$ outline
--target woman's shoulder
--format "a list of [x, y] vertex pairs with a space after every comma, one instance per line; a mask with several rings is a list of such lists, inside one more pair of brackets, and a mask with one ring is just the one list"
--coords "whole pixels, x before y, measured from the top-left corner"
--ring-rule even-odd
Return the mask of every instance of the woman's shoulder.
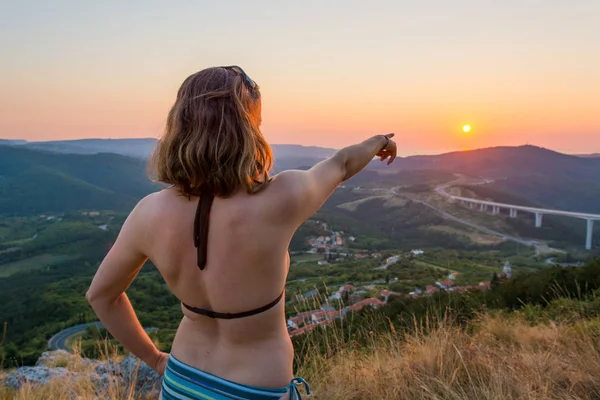
[[162, 214], [173, 206], [177, 199], [175, 199], [175, 194], [169, 189], [165, 189], [160, 191], [154, 192], [142, 198], [136, 205], [130, 214], [130, 218], [141, 219], [148, 221], [154, 221], [161, 218]]
[[274, 175], [268, 185], [268, 187], [272, 189], [272, 191], [281, 191], [284, 193], [288, 193], [292, 190], [297, 189], [299, 184], [304, 180], [306, 175], [306, 171], [300, 170], [285, 170]]

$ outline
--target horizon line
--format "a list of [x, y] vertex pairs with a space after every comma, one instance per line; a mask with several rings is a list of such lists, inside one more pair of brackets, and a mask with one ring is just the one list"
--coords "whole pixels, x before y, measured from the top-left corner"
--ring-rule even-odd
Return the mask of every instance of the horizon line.
[[[462, 152], [466, 152], [503, 147], [506, 148], [516, 148], [529, 146], [556, 152], [562, 154], [574, 156], [589, 156], [600, 155], [600, 150], [583, 153], [569, 153], [563, 152], [546, 147], [536, 145], [529, 143], [518, 145], [499, 145], [467, 149], [443, 150], [419, 152], [412, 152], [406, 155], [397, 157], [421, 156], [420, 155], [431, 156]], [[148, 137], [130, 137], [122, 138], [98, 137], [71, 139], [60, 139], [52, 140], [32, 141], [25, 139], [9, 139], [0, 137], [0, 142], [4, 141], [11, 142], [40, 143], [63, 142], [72, 142], [98, 140], [114, 141], [129, 140], [159, 140], [158, 138]], [[269, 143], [270, 146], [289, 146], [312, 147], [329, 150], [340, 150], [337, 148], [328, 147], [316, 145], [310, 145], [294, 143]]]

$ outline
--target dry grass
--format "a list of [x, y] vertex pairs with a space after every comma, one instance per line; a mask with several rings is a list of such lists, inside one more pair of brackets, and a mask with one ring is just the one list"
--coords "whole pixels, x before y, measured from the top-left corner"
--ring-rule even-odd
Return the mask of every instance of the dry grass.
[[530, 326], [518, 317], [481, 316], [471, 334], [443, 322], [426, 334], [418, 331], [402, 341], [395, 339], [393, 333], [373, 339], [373, 344], [366, 350], [346, 350], [328, 358], [316, 355], [307, 360], [297, 373], [309, 381], [317, 399], [526, 399], [600, 399], [600, 344], [596, 335], [584, 322], [574, 327], [553, 324]]
[[131, 390], [114, 385], [105, 391], [99, 390], [91, 379], [68, 380], [68, 382], [58, 379], [54, 379], [48, 384], [40, 387], [36, 387], [31, 385], [24, 385], [19, 391], [0, 390], [0, 399], [23, 400], [59, 400], [68, 399], [87, 400], [110, 399], [125, 399], [130, 400], [134, 399]]
[[[2, 383], [4, 377], [0, 376], [0, 400], [60, 400], [64, 399], [93, 400], [105, 399], [146, 400], [146, 398], [135, 396], [135, 384], [137, 373], [137, 368], [129, 379], [130, 384], [125, 384], [115, 376], [111, 379], [105, 380], [105, 386], [97, 382], [99, 377], [94, 371], [94, 366], [85, 360], [78, 350], [79, 346], [74, 344], [74, 357], [63, 358], [58, 356], [53, 364], [48, 367], [65, 367], [74, 374], [65, 378], [54, 378], [46, 385], [40, 386], [25, 384], [17, 391], [9, 389]], [[105, 340], [98, 344], [103, 361], [110, 361], [117, 366], [124, 357], [117, 353], [116, 349]]]
[[[415, 329], [413, 333], [401, 340], [391, 326], [388, 333], [378, 335], [370, 332], [355, 332], [367, 336], [370, 345], [360, 348], [343, 342], [341, 331], [349, 326], [329, 327], [321, 338], [321, 348], [340, 351], [325, 351], [326, 355], [309, 352], [297, 372], [297, 376], [303, 376], [311, 385], [315, 400], [358, 399], [457, 399], [600, 399], [600, 346], [598, 335], [600, 320], [580, 321], [573, 325], [563, 325], [552, 323], [531, 326], [517, 314], [510, 315], [481, 315], [466, 331], [443, 321], [434, 326]], [[26, 387], [14, 394], [0, 391], [0, 398], [29, 399], [62, 399], [75, 394], [84, 400], [97, 398], [91, 381], [87, 379], [80, 382], [56, 382], [43, 388]], [[131, 388], [111, 388], [110, 398], [133, 399]]]

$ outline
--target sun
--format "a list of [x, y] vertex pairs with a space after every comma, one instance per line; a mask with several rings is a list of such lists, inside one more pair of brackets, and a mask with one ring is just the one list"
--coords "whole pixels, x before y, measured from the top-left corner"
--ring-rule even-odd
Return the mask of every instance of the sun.
[[471, 131], [471, 126], [467, 124], [462, 127], [463, 132], [468, 133]]

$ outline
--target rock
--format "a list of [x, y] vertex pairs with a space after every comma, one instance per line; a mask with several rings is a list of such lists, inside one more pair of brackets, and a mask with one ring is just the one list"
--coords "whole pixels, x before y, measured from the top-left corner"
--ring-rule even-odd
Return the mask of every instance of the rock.
[[159, 390], [161, 382], [161, 376], [144, 362], [132, 355], [128, 355], [119, 365], [119, 369], [120, 375], [124, 378], [127, 385], [131, 385], [134, 378], [135, 378], [135, 385], [136, 393], [145, 395], [152, 394], [154, 391]]
[[93, 367], [95, 373], [99, 375], [105, 374], [109, 374], [114, 375], [118, 373], [119, 368], [118, 364], [116, 364], [111, 360], [109, 360], [105, 362], [99, 362], [98, 360], [97, 364]]
[[[43, 353], [38, 359], [35, 366], [60, 367], [66, 367], [70, 369], [81, 370], [81, 369], [98, 368], [103, 364], [101, 361], [85, 358], [78, 357], [64, 350], [57, 350], [53, 351], [48, 351]], [[100, 373], [113, 372], [111, 371], [103, 371]]]
[[35, 366], [61, 367], [67, 366], [77, 358], [74, 355], [64, 350], [56, 350], [52, 351], [43, 352], [36, 362]]
[[[116, 363], [111, 360], [104, 362], [78, 357], [63, 350], [58, 350], [43, 353], [34, 367], [22, 367], [4, 377], [2, 386], [17, 390], [27, 383], [38, 386], [46, 384], [54, 379], [59, 378], [66, 383], [78, 381], [91, 382], [94, 388], [94, 392], [102, 399], [110, 397], [110, 393], [114, 393], [115, 388], [135, 388], [135, 398], [157, 398], [160, 390], [161, 376], [146, 364], [131, 354], [120, 363]], [[67, 394], [65, 398], [77, 398], [74, 392], [73, 395]], [[63, 366], [68, 366], [74, 369], [70, 371]], [[66, 386], [65, 390], [69, 391]]]
[[[113, 388], [125, 385], [123, 378], [114, 375], [108, 374], [100, 374], [92, 373], [87, 376], [82, 378], [88, 378], [91, 382], [96, 388], [99, 393], [108, 393], [110, 388]], [[83, 375], [82, 373], [78, 375]]]
[[8, 375], [5, 380], [5, 384], [8, 388], [15, 389], [19, 389], [23, 384], [28, 383], [36, 385], [42, 385], [46, 384], [51, 380], [57, 378], [65, 378], [73, 374], [64, 367], [58, 367], [52, 368], [45, 366], [36, 366], [34, 367], [20, 367], [14, 372]]

